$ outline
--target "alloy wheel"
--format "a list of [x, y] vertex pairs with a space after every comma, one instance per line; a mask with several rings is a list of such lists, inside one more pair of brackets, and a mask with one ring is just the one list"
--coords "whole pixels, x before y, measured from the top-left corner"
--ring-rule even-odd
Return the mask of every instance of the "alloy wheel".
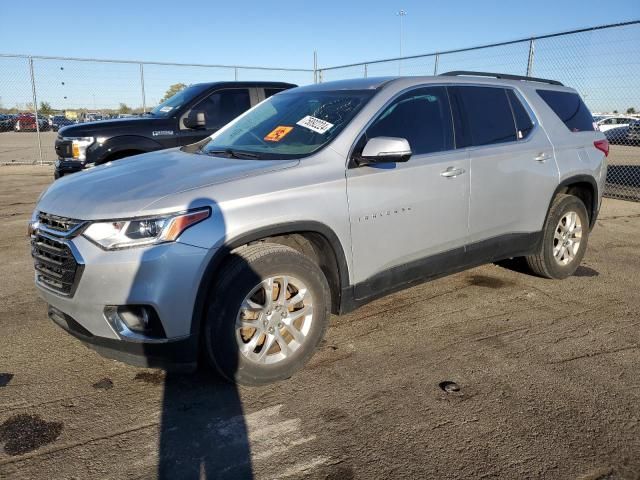
[[310, 330], [313, 319], [313, 300], [310, 292], [305, 284], [295, 277], [282, 275], [267, 278], [253, 288], [246, 296], [241, 305], [236, 318], [236, 338], [240, 353], [248, 359], [259, 364], [271, 364], [279, 362], [289, 357], [302, 346]]

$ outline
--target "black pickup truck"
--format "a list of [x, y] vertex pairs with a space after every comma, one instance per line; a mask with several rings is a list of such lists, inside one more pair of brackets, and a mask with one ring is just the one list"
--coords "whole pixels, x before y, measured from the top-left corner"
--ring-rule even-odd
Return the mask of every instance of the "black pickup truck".
[[245, 111], [271, 95], [296, 86], [292, 84], [279, 82], [217, 82], [190, 85], [150, 111], [139, 117], [92, 122], [67, 126], [61, 129], [54, 145], [58, 159], [55, 164], [55, 178], [103, 163], [142, 153], [194, 143], [212, 134]]

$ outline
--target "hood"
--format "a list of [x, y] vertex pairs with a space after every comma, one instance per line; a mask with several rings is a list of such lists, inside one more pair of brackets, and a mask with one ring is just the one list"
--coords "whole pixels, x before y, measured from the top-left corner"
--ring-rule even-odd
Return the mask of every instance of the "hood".
[[102, 120], [93, 122], [81, 123], [68, 126], [60, 129], [60, 135], [69, 137], [76, 136], [92, 136], [92, 134], [102, 134], [114, 130], [124, 130], [132, 128], [143, 128], [147, 126], [151, 127], [159, 123], [165, 123], [168, 119], [161, 118], [147, 117], [138, 117], [118, 119]]
[[[139, 155], [109, 163], [56, 180], [43, 195], [37, 206], [38, 210], [52, 214], [82, 220], [113, 219], [156, 213], [150, 210], [144, 211], [145, 207], [165, 197], [194, 189], [194, 198], [205, 196], [215, 199], [215, 185], [241, 178], [292, 167], [298, 164], [299, 160], [252, 160], [225, 158], [183, 152], [177, 148]], [[205, 193], [198, 190], [206, 187], [212, 188]]]

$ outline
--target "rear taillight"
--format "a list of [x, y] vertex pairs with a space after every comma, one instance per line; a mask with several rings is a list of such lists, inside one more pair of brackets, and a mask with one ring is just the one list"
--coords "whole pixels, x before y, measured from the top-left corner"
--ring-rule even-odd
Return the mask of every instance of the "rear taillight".
[[594, 147], [601, 151], [605, 154], [605, 157], [607, 157], [609, 153], [609, 144], [608, 140], [598, 140], [594, 141]]

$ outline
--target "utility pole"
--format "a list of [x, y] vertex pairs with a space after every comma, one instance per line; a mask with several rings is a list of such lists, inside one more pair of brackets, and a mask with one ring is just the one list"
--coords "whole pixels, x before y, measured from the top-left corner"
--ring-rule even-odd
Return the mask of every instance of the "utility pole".
[[[400, 54], [399, 56], [402, 57], [403, 35], [403, 17], [407, 15], [407, 13], [405, 10], [401, 9], [396, 14], [400, 19], [400, 36], [399, 40]], [[402, 61], [400, 58], [398, 68], [398, 74], [401, 75], [401, 65]]]

